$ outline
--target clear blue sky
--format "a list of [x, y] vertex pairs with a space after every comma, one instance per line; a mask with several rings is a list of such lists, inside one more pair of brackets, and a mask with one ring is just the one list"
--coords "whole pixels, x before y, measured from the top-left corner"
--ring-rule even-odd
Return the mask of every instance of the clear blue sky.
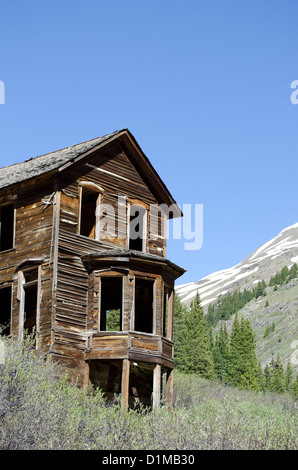
[[0, 106], [1, 167], [124, 128], [129, 128], [179, 204], [204, 204], [204, 246], [199, 251], [184, 251], [184, 241], [169, 240], [167, 257], [188, 270], [178, 283], [194, 281], [212, 272], [235, 265], [285, 227], [297, 222], [298, 128], [298, 106], [291, 103], [291, 82], [298, 79], [297, 45], [298, 41], [298, 4], [296, 0], [204, 0], [181, 0], [121, 1], [85, 0], [11, 1], [0, 4], [0, 80], [5, 83], [5, 104]]

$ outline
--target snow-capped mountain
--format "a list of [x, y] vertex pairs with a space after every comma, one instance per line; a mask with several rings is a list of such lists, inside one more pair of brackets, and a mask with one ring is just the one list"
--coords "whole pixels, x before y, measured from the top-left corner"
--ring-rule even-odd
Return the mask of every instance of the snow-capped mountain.
[[202, 306], [205, 307], [216, 300], [219, 295], [224, 295], [245, 287], [249, 289], [262, 280], [269, 281], [270, 277], [287, 265], [289, 267], [294, 263], [298, 263], [298, 223], [284, 229], [275, 237], [261, 246], [244, 260], [234, 267], [215, 272], [205, 277], [198, 281], [176, 286], [175, 290], [183, 304], [189, 305], [196, 296], [197, 291], [199, 291]]

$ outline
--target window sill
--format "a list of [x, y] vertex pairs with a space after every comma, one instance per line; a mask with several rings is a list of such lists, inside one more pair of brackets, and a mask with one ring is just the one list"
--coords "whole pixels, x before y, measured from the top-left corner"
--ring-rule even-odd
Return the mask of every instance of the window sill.
[[0, 250], [0, 255], [4, 253], [8, 253], [16, 250], [16, 248], [14, 247], [12, 248], [11, 248], [4, 250]]

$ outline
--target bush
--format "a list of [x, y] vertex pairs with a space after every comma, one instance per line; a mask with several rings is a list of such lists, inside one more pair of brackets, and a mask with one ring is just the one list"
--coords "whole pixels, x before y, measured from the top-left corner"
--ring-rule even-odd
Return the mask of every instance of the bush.
[[6, 340], [5, 363], [0, 366], [0, 449], [30, 450], [43, 449], [70, 450], [82, 449], [107, 450], [149, 450], [246, 449], [296, 449], [295, 432], [295, 402], [288, 397], [270, 393], [257, 393], [239, 390], [189, 374], [186, 376], [180, 373], [174, 373], [174, 404], [172, 412], [165, 407], [153, 412], [146, 410], [122, 412], [116, 399], [114, 404], [108, 406], [104, 400], [100, 391], [89, 388], [79, 389], [74, 384], [70, 384], [57, 364], [46, 364], [44, 356], [38, 356], [28, 343]]

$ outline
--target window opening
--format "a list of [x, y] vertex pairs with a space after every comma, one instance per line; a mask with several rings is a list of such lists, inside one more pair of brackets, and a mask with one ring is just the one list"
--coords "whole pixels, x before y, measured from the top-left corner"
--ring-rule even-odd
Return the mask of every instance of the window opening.
[[96, 212], [97, 205], [98, 193], [93, 191], [90, 191], [84, 188], [81, 188], [81, 201], [80, 224], [80, 234], [91, 238], [95, 239]]
[[122, 329], [122, 277], [101, 277], [101, 289], [100, 312], [100, 331], [121, 331]]
[[12, 302], [12, 289], [11, 285], [6, 287], [0, 288], [0, 332], [2, 336], [8, 336], [10, 333], [11, 312]]
[[14, 204], [8, 204], [6, 205], [0, 206], [0, 251], [7, 250], [13, 248], [14, 244]]
[[146, 217], [147, 213], [146, 208], [140, 206], [132, 205], [130, 206], [129, 229], [129, 249], [139, 251], [145, 251], [146, 235]]
[[28, 334], [32, 334], [37, 332], [37, 319], [38, 297], [38, 268], [34, 268], [34, 269], [23, 272], [24, 276], [23, 290], [24, 294], [24, 299], [23, 303], [24, 307], [23, 318], [23, 328]]
[[153, 333], [154, 302], [154, 281], [140, 278], [136, 278], [135, 281], [135, 330], [148, 333]]

